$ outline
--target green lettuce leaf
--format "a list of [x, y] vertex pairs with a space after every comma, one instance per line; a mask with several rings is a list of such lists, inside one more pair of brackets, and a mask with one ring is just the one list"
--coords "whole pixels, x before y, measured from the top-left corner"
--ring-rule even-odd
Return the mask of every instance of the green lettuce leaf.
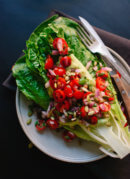
[[64, 127], [67, 131], [68, 130], [72, 132], [78, 137], [84, 140], [91, 141], [93, 141], [91, 137], [78, 125], [76, 125], [72, 128], [68, 125], [69, 126], [65, 125]]
[[30, 69], [32, 71], [39, 74], [44, 80], [46, 83], [48, 80], [48, 79], [46, 75], [46, 71], [44, 68], [46, 58], [48, 54], [51, 54], [51, 45], [53, 41], [53, 40], [56, 36], [55, 32], [47, 25], [53, 21], [53, 20], [57, 18], [57, 15], [52, 17], [46, 21], [45, 21], [38, 26], [31, 35], [28, 41], [26, 42], [27, 50], [24, 51], [26, 55], [26, 61], [27, 65]]
[[30, 71], [31, 70], [27, 67], [26, 63], [25, 59], [26, 60], [25, 56], [22, 56], [22, 57], [18, 59], [14, 66], [12, 70], [13, 71], [13, 75], [16, 79], [16, 83], [21, 92], [29, 99], [34, 101], [36, 104], [40, 105], [43, 109], [47, 109], [48, 105], [49, 105], [50, 99], [48, 94], [45, 88], [44, 87], [44, 83], [42, 78], [34, 73]]
[[[100, 62], [104, 67], [104, 63], [101, 58], [99, 60], [99, 54], [98, 56], [90, 52], [84, 45], [81, 41], [77, 33], [76, 29], [79, 25], [75, 22], [67, 18], [54, 16], [53, 17], [39, 25], [34, 31], [26, 43], [27, 49], [25, 52], [26, 54], [26, 61], [27, 65], [30, 69], [36, 73], [37, 73], [43, 78], [46, 83], [48, 79], [46, 75], [46, 71], [44, 68], [45, 61], [47, 57], [48, 54], [51, 54], [53, 46], [52, 44], [54, 39], [54, 38], [59, 37], [64, 38], [67, 42], [69, 46], [70, 50], [69, 49], [69, 54], [73, 54], [81, 61], [84, 66], [86, 66], [87, 62], [91, 60], [94, 65], [95, 60], [97, 63], [98, 68]], [[94, 73], [93, 68], [92, 70], [92, 65], [89, 70], [90, 74]]]
[[[87, 65], [85, 64], [90, 60], [94, 60], [95, 58], [95, 56], [87, 49], [86, 48], [81, 41], [76, 31], [76, 29], [79, 25], [74, 21], [67, 18], [60, 17], [56, 19], [49, 25], [55, 32], [56, 32], [58, 37], [60, 37], [65, 38], [65, 39], [67, 42], [71, 51], [83, 64], [83, 65]], [[61, 35], [62, 33], [62, 37]]]
[[69, 52], [70, 54], [74, 54], [77, 59], [85, 66], [90, 61], [92, 61], [92, 63], [88, 71], [94, 78], [95, 76], [95, 70], [94, 72], [93, 68], [96, 62], [96, 65], [99, 70], [100, 68], [100, 66], [106, 66], [103, 60], [99, 54], [94, 54], [87, 49], [82, 42], [78, 35], [76, 30], [79, 26], [79, 24], [74, 21], [67, 18], [61, 17], [60, 17], [56, 19], [50, 24], [47, 25], [56, 33], [57, 37], [59, 37], [64, 38], [67, 42], [69, 46], [70, 50]]

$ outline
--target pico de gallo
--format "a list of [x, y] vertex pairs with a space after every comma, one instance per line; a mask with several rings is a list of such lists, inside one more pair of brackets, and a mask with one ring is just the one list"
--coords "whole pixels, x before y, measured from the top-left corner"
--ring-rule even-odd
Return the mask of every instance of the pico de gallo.
[[[107, 79], [109, 75], [108, 71], [111, 69], [102, 69], [96, 71], [95, 86], [93, 86], [85, 76], [83, 76], [81, 72], [83, 70], [80, 68], [74, 68], [72, 64], [71, 64], [73, 59], [68, 55], [69, 47], [67, 43], [64, 39], [60, 38], [55, 38], [53, 42], [53, 46], [52, 55], [48, 54], [45, 63], [45, 68], [47, 71], [48, 80], [45, 85], [52, 99], [51, 106], [49, 110], [42, 123], [37, 124], [36, 127], [39, 131], [43, 130], [48, 126], [49, 128], [54, 130], [58, 128], [62, 122], [76, 121], [85, 122], [89, 125], [96, 125], [99, 120], [108, 116], [108, 112], [111, 108], [111, 104], [114, 100], [113, 94], [107, 88], [108, 83]], [[69, 137], [73, 134], [69, 135], [65, 131], [63, 137], [68, 142], [76, 137]], [[57, 57], [57, 62], [54, 61], [54, 57]]]

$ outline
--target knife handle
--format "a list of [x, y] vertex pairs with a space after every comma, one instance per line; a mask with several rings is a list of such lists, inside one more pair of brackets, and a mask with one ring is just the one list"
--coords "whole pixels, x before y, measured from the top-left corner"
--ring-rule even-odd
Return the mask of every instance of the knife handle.
[[108, 53], [108, 49], [106, 52], [106, 50], [102, 53], [100, 54], [104, 56], [102, 57], [105, 57], [105, 60], [108, 65], [109, 66], [113, 69], [115, 70], [113, 71], [119, 71], [124, 80], [129, 84], [127, 85], [130, 85], [130, 69], [129, 72], [128, 71], [129, 75], [126, 73], [124, 73], [124, 71], [120, 65], [116, 62], [114, 58], [110, 53], [109, 51]]
[[114, 74], [113, 76], [112, 74], [112, 77], [114, 80], [119, 90], [125, 105], [127, 113], [128, 118], [127, 121], [129, 125], [130, 123], [130, 96], [129, 98], [128, 93], [125, 88], [123, 82], [121, 78], [119, 78], [118, 74]]

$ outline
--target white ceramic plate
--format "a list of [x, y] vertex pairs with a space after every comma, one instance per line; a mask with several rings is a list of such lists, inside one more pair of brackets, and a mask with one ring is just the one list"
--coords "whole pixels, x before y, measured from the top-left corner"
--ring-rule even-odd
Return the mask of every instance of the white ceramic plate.
[[[19, 121], [22, 128], [25, 133], [31, 142], [39, 149], [46, 154], [56, 159], [63, 161], [75, 163], [79, 163], [90, 162], [101, 159], [102, 158], [106, 156], [98, 149], [99, 145], [91, 142], [84, 141], [82, 140], [80, 144], [79, 139], [75, 140], [70, 143], [66, 143], [62, 138], [61, 133], [47, 129], [42, 133], [37, 132], [34, 125], [36, 120], [36, 116], [34, 115], [30, 118], [32, 118], [32, 123], [29, 125], [26, 124], [28, 118], [28, 106], [30, 102], [20, 93], [18, 89], [17, 88], [16, 97], [16, 108]], [[117, 61], [123, 65], [124, 71], [127, 70], [127, 66], [128, 66], [125, 62], [117, 53], [110, 49], [109, 49], [113, 55], [115, 58], [116, 56]]]

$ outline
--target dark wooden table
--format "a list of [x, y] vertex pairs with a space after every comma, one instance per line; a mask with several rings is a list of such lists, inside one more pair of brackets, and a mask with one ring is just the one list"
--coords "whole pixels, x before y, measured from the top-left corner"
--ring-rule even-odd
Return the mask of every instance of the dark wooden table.
[[[8, 75], [9, 75], [11, 67], [14, 63], [21, 53], [25, 46], [25, 42], [28, 38], [30, 34], [38, 24], [42, 22], [48, 15], [51, 9], [58, 9], [76, 18], [80, 15], [88, 19], [91, 24], [98, 27], [129, 39], [130, 37], [130, 0], [94, 0], [96, 1], [88, 0], [49, 0], [5, 0], [1, 0], [0, 3], [0, 70], [0, 79], [1, 85]], [[51, 158], [41, 152], [36, 148], [28, 149], [29, 140], [27, 138], [21, 128], [18, 121], [15, 108], [15, 94], [2, 86], [0, 88], [0, 109], [1, 121], [0, 130], [1, 134], [0, 155], [1, 167], [0, 176], [2, 179], [12, 177], [25, 178], [26, 176], [35, 177], [46, 177], [50, 176], [57, 177], [74, 177], [78, 175], [87, 178], [94, 178], [116, 179], [114, 178], [123, 179], [127, 179], [130, 175], [130, 156], [128, 156], [122, 160], [116, 159], [112, 159], [108, 157], [98, 161], [88, 164], [72, 164], [59, 161]]]

